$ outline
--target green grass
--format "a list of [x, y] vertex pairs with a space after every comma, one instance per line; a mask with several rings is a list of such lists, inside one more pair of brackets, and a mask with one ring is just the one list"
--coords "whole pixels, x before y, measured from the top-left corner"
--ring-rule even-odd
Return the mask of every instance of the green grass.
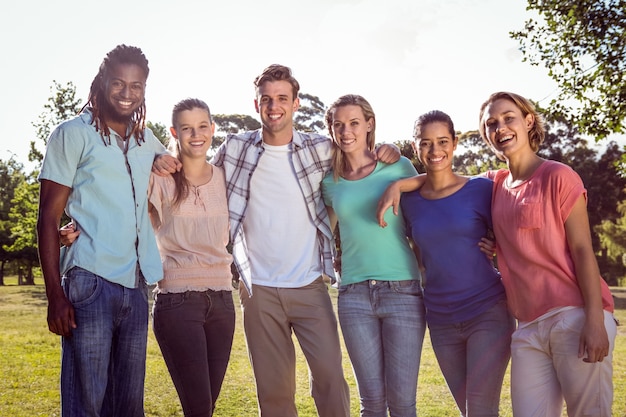
[[[0, 368], [3, 376], [0, 380], [0, 416], [24, 417], [43, 416], [59, 416], [60, 339], [48, 331], [46, 320], [46, 299], [43, 285], [24, 287], [9, 285], [0, 288]], [[252, 417], [257, 416], [253, 377], [247, 355], [241, 320], [241, 315], [238, 310], [236, 334], [230, 364], [215, 414], [216, 417]], [[147, 417], [182, 416], [180, 405], [151, 329], [148, 344], [145, 406]], [[421, 416], [446, 417], [458, 415], [452, 398], [448, 391], [433, 354], [427, 334], [423, 349], [417, 398], [418, 412]], [[626, 325], [622, 325], [618, 330], [614, 359], [614, 397], [613, 416], [626, 416]], [[298, 377], [297, 406], [301, 417], [316, 416], [314, 404], [309, 395], [307, 368], [302, 354], [298, 350]], [[344, 352], [344, 369], [351, 391], [351, 408], [353, 416], [358, 416], [358, 396], [349, 361]], [[626, 288], [612, 288], [613, 292], [618, 298], [616, 315], [622, 323], [626, 323]], [[501, 416], [511, 416], [508, 379], [507, 374], [502, 392]], [[14, 284], [15, 280], [7, 277], [6, 284]], [[331, 295], [336, 299], [336, 291], [331, 289]]]

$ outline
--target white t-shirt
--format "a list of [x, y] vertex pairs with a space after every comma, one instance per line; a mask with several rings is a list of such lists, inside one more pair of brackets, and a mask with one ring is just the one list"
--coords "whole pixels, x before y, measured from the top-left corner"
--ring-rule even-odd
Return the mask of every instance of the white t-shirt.
[[296, 288], [308, 285], [322, 274], [322, 268], [316, 228], [311, 219], [292, 164], [292, 144], [274, 146], [263, 143], [264, 151], [251, 178], [249, 203], [243, 225], [250, 257], [253, 284], [273, 287]]

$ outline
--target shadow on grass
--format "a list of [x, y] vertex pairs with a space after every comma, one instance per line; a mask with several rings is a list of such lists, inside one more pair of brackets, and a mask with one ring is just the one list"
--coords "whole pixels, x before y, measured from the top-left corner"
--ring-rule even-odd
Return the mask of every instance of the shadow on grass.
[[13, 297], [19, 298], [21, 303], [36, 307], [47, 306], [47, 298], [44, 285], [17, 285], [7, 284], [9, 285], [0, 286], [0, 288], [8, 290], [4, 293], [4, 297], [8, 298], [9, 303]]

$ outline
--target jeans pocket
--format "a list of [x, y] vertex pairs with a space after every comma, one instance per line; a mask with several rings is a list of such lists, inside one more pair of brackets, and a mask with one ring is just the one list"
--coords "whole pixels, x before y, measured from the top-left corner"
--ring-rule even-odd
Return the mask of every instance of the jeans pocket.
[[178, 308], [184, 304], [187, 297], [187, 293], [160, 293], [155, 296], [154, 310], [155, 312], [172, 310]]
[[340, 285], [337, 290], [338, 294], [338, 297], [348, 294], [353, 291], [356, 285], [357, 284], [348, 284], [346, 285]]
[[407, 280], [405, 281], [393, 281], [389, 283], [394, 292], [401, 294], [412, 295], [422, 297], [422, 289], [420, 283], [420, 281], [416, 280]]
[[221, 293], [221, 297], [225, 306], [226, 310], [230, 312], [235, 310], [233, 299], [232, 292], [228, 291], [220, 291]]
[[88, 305], [94, 301], [102, 290], [102, 278], [88, 271], [78, 267], [73, 267], [63, 278], [62, 283], [65, 294], [74, 307], [80, 307]]

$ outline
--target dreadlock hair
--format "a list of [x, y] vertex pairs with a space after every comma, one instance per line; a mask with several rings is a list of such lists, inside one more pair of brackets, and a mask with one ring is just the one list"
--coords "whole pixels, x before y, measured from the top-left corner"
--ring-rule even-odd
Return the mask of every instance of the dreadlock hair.
[[[209, 122], [213, 123], [213, 119], [208, 105], [202, 100], [194, 98], [187, 98], [177, 103], [174, 107], [172, 113], [172, 126], [178, 131], [178, 117], [181, 112], [192, 110], [196, 108], [206, 111], [209, 117]], [[173, 207], [179, 206], [183, 199], [187, 197], [189, 188], [189, 183], [185, 176], [184, 169], [181, 167], [180, 171], [173, 173], [172, 176], [175, 183], [175, 194], [173, 203]], [[178, 160], [182, 162], [179, 141], [176, 139], [170, 141], [169, 145], [169, 149]]]
[[333, 149], [332, 162], [333, 178], [335, 182], [342, 176], [346, 168], [346, 163], [343, 152], [339, 147], [338, 143], [339, 139], [335, 138], [333, 127], [333, 120], [335, 111], [340, 107], [351, 105], [360, 106], [366, 122], [372, 119], [372, 129], [367, 133], [366, 142], [368, 151], [374, 152], [375, 146], [375, 114], [371, 105], [364, 97], [354, 94], [348, 94], [340, 97], [333, 103], [329, 107], [325, 115], [325, 121], [330, 135], [335, 145]]
[[[143, 69], [147, 78], [149, 72], [148, 61], [140, 48], [121, 44], [116, 47], [107, 54], [100, 65], [99, 70], [97, 74], [92, 82], [87, 102], [80, 111], [82, 111], [89, 105], [91, 106], [93, 117], [92, 123], [95, 125], [96, 131], [100, 132], [101, 137], [105, 145], [110, 144], [110, 129], [103, 117], [102, 112], [106, 105], [106, 98], [105, 93], [106, 87], [105, 83], [107, 79], [108, 72], [113, 66], [121, 64], [133, 64], [138, 66]], [[146, 108], [144, 99], [141, 105], [134, 113], [131, 117], [131, 130], [130, 134], [135, 136], [138, 145], [145, 141], [144, 136]]]

